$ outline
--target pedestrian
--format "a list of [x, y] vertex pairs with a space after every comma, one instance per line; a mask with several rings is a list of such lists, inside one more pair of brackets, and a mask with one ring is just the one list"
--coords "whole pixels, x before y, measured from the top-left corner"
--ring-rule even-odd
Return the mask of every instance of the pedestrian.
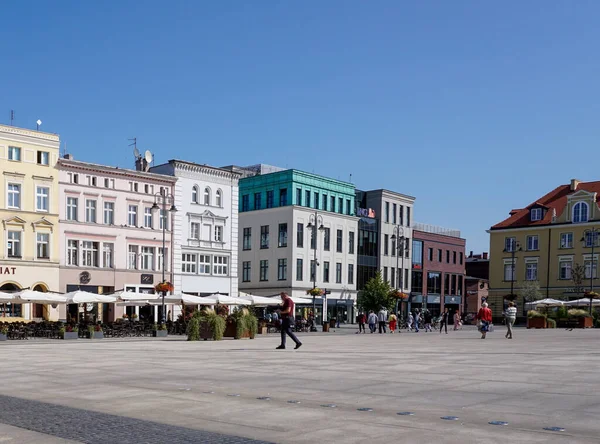
[[431, 325], [433, 316], [429, 310], [426, 310], [424, 313], [423, 318], [424, 316], [425, 330], [427, 332], [432, 332], [432, 328]]
[[361, 311], [358, 316], [357, 319], [357, 321], [359, 325], [359, 331], [358, 333], [359, 335], [362, 331], [363, 334], [366, 333], [365, 328], [366, 317], [364, 313]]
[[281, 311], [280, 313], [282, 321], [281, 326], [281, 345], [275, 349], [286, 349], [286, 334], [296, 343], [295, 349], [301, 348], [302, 344], [293, 332], [294, 322], [295, 305], [294, 303], [287, 293], [283, 292], [280, 295], [283, 302]]
[[396, 329], [397, 322], [397, 318], [395, 314], [393, 313], [391, 314], [390, 315], [388, 321], [389, 321], [389, 325], [390, 333], [394, 333]]
[[508, 340], [513, 338], [512, 332], [513, 334], [513, 326], [516, 320], [517, 309], [514, 302], [510, 301], [507, 308], [504, 314], [506, 319], [505, 320], [507, 327], [507, 332], [505, 336]]
[[375, 314], [373, 310], [371, 310], [368, 317], [368, 322], [370, 330], [371, 333], [375, 333], [376, 329], [376, 326], [378, 322], [378, 318], [377, 314]]
[[418, 309], [415, 309], [414, 324], [415, 332], [418, 333], [419, 331], [419, 323], [421, 319], [421, 317]]
[[386, 310], [382, 307], [378, 313], [379, 331], [380, 334], [385, 333], [387, 332], [386, 327], [386, 323], [388, 315]]
[[492, 321], [492, 313], [488, 306], [486, 301], [482, 306], [478, 313], [477, 318], [481, 324], [481, 328], [480, 330], [482, 334], [481, 339], [485, 339], [486, 335], [489, 330], [489, 325]]
[[454, 325], [453, 331], [454, 329], [454, 331], [458, 330], [461, 326], [461, 322], [460, 313], [458, 310], [456, 310], [453, 317]]
[[441, 315], [440, 320], [440, 335], [442, 332], [443, 327], [445, 329], [445, 333], [448, 334], [448, 330], [447, 327], [448, 325], [449, 311], [447, 307], [445, 307], [444, 310]]
[[414, 318], [412, 312], [408, 312], [407, 321], [407, 326], [409, 331], [412, 331], [414, 320]]

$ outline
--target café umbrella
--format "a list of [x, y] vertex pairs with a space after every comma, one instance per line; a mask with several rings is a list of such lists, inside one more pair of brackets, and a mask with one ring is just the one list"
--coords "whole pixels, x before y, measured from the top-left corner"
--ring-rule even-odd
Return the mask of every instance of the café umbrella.
[[192, 295], [182, 294], [178, 294], [176, 295], [169, 295], [164, 298], [166, 304], [188, 305], [192, 306], [199, 305], [215, 305], [214, 300], [203, 297], [196, 296]]
[[113, 296], [98, 294], [93, 293], [80, 290], [76, 290], [65, 294], [67, 304], [77, 304], [100, 303], [115, 303], [117, 299]]
[[136, 291], [126, 290], [122, 290], [112, 294], [111, 296], [115, 297], [122, 301], [151, 301], [158, 300], [161, 296], [160, 294], [152, 293], [144, 293]]
[[241, 298], [237, 297], [233, 297], [216, 293], [205, 298], [213, 301], [213, 304], [222, 305], [252, 305], [251, 301]]
[[282, 301], [274, 298], [270, 298], [261, 296], [252, 295], [250, 294], [240, 293], [240, 298], [246, 300], [250, 301], [254, 306], [270, 306], [281, 305]]
[[43, 292], [32, 290], [23, 290], [14, 294], [15, 298], [14, 301], [16, 302], [44, 304], [63, 304], [67, 302], [65, 295], [47, 292]]

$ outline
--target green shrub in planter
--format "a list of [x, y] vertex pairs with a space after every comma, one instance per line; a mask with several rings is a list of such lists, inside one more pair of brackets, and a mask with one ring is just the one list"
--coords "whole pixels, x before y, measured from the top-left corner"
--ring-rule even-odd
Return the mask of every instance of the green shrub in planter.
[[589, 317], [590, 317], [590, 313], [589, 315], [588, 311], [581, 309], [572, 309], [568, 310], [568, 315], [570, 318]]
[[527, 312], [527, 316], [530, 318], [545, 318], [547, 317], [546, 314], [540, 312], [535, 310], [531, 310]]
[[547, 328], [556, 328], [556, 321], [553, 319], [547, 319]]
[[212, 310], [204, 310], [202, 311], [198, 311], [194, 313], [188, 323], [186, 332], [188, 337], [188, 341], [199, 341], [201, 338], [200, 331], [202, 323], [207, 323], [209, 326], [212, 333], [213, 340], [221, 340], [225, 331], [226, 323], [225, 319], [217, 314]]

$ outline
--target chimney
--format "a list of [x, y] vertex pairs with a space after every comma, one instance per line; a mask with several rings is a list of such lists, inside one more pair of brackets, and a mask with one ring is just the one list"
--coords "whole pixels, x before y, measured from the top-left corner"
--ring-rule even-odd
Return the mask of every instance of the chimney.
[[488, 259], [488, 252], [483, 252], [483, 259], [486, 260]]
[[72, 154], [64, 154], [64, 159], [69, 160], [74, 160], [74, 158]]
[[469, 256], [469, 258], [472, 258], [473, 256], [473, 252], [471, 249]]
[[579, 184], [580, 184], [580, 180], [576, 179], [571, 179], [570, 186], [570, 190], [572, 191], [576, 191]]

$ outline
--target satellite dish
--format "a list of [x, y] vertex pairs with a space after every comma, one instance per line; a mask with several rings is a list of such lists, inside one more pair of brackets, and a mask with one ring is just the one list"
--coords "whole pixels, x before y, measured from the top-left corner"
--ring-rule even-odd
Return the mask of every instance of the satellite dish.
[[36, 123], [37, 123], [38, 126], [42, 124], [42, 121], [38, 119]]
[[146, 150], [144, 156], [145, 159], [147, 163], [151, 163], [153, 159], [152, 153], [148, 150]]
[[138, 147], [134, 147], [134, 154], [135, 158], [139, 158], [140, 157], [140, 153], [138, 149], [136, 148]]

